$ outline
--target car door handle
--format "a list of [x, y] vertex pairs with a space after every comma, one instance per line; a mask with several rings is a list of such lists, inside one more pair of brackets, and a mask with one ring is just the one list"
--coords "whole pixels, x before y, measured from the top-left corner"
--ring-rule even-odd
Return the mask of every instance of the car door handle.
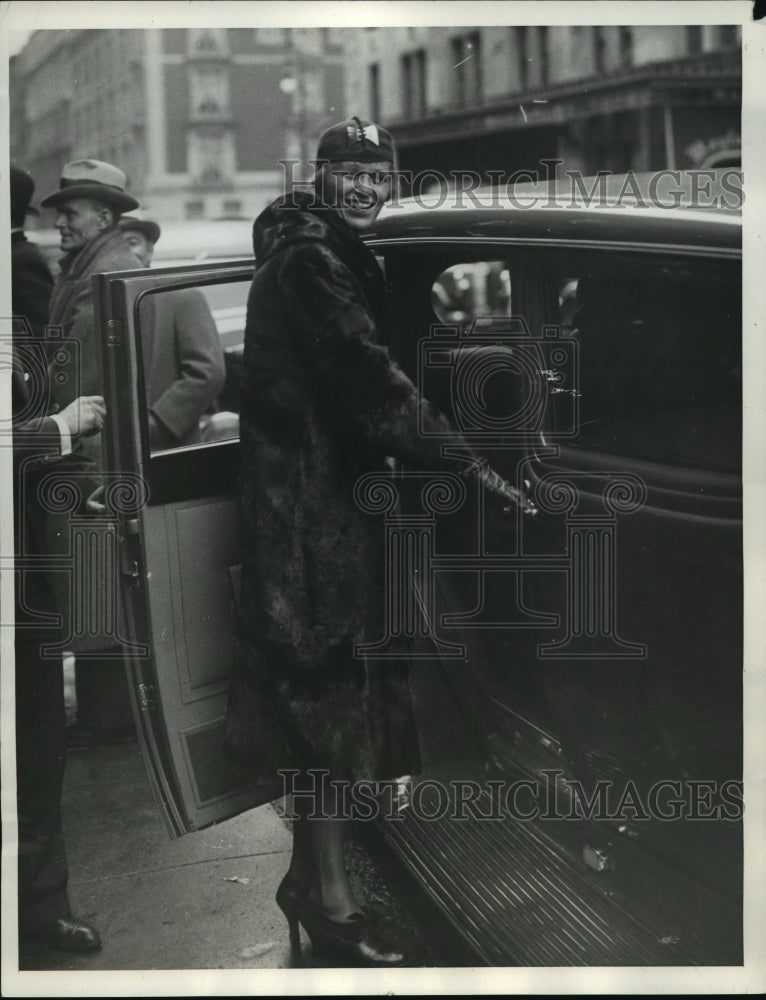
[[124, 564], [123, 571], [123, 576], [127, 577], [129, 581], [129, 585], [133, 588], [137, 588], [140, 586], [141, 578], [137, 561], [133, 560], [129, 560]]

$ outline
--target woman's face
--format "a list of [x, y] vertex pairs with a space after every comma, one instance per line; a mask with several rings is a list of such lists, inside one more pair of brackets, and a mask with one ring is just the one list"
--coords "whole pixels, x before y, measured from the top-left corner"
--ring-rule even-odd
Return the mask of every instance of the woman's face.
[[349, 226], [357, 230], [367, 229], [374, 223], [385, 201], [390, 197], [393, 180], [393, 164], [389, 161], [366, 163], [347, 161], [327, 164], [322, 168], [323, 192], [325, 202], [340, 213]]

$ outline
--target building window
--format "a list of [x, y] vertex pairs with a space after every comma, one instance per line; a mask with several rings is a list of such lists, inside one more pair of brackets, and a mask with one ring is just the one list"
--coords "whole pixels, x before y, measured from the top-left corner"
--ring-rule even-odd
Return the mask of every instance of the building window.
[[344, 29], [336, 27], [323, 28], [326, 46], [329, 47], [342, 46], [344, 43]]
[[280, 46], [286, 44], [286, 29], [282, 28], [259, 28], [254, 30], [257, 44], [273, 46]]
[[380, 81], [380, 68], [378, 63], [373, 63], [368, 66], [369, 80], [369, 104], [371, 116], [374, 122], [380, 118], [381, 104]]
[[209, 32], [202, 32], [198, 37], [196, 41], [196, 50], [203, 52], [211, 52], [217, 50], [216, 40]]
[[594, 57], [594, 65], [596, 74], [600, 75], [605, 72], [606, 60], [606, 44], [604, 28], [596, 25], [593, 29]]
[[236, 218], [242, 216], [242, 202], [238, 199], [233, 199], [229, 200], [224, 200], [222, 208], [225, 216]]
[[632, 67], [634, 60], [633, 32], [631, 27], [625, 26], [619, 27], [619, 47], [620, 65], [624, 68]]
[[515, 28], [516, 42], [516, 48], [519, 71], [519, 82], [521, 90], [525, 90], [528, 86], [529, 71], [528, 28], [525, 26], [519, 26]]
[[478, 102], [481, 98], [482, 85], [481, 74], [481, 59], [480, 36], [477, 32], [453, 38], [451, 44], [452, 48], [454, 91], [454, 99], [459, 106]]
[[714, 47], [720, 49], [738, 47], [740, 39], [740, 29], [738, 25], [720, 25], [714, 27]]
[[687, 50], [689, 54], [699, 54], [702, 50], [702, 25], [686, 26], [686, 36]]
[[166, 53], [181, 54], [186, 52], [186, 29], [162, 29], [163, 45], [163, 49]]
[[549, 38], [549, 31], [548, 27], [538, 27], [538, 33], [540, 64], [540, 83], [544, 86], [549, 83], [550, 63]]
[[421, 117], [426, 111], [426, 60], [425, 51], [421, 49], [402, 56], [402, 67], [403, 87], [405, 102], [405, 114], [409, 117]]
[[191, 219], [202, 218], [204, 215], [204, 202], [201, 200], [196, 200], [192, 201], [187, 201], [185, 205], [185, 215], [187, 219]]

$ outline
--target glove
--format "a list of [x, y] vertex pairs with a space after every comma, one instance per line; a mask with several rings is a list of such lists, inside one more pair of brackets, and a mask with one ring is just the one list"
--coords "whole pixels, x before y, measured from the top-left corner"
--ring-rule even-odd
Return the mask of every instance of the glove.
[[491, 468], [486, 459], [479, 457], [461, 473], [467, 475], [473, 474], [485, 489], [510, 502], [503, 508], [506, 512], [510, 511], [513, 505], [520, 507], [523, 513], [533, 515], [537, 514], [537, 508], [531, 500], [510, 484]]

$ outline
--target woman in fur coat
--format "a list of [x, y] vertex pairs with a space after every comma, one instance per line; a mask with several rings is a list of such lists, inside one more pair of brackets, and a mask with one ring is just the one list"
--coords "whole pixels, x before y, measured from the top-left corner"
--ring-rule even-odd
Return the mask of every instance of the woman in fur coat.
[[[387, 455], [421, 469], [464, 471], [442, 455], [439, 439], [418, 432], [456, 436], [448, 421], [425, 400], [387, 353], [387, 289], [374, 256], [358, 235], [374, 222], [391, 189], [394, 154], [392, 137], [380, 127], [354, 119], [329, 128], [320, 139], [315, 192], [296, 193], [271, 204], [254, 223], [255, 274], [248, 302], [241, 415], [240, 521], [242, 552], [242, 586], [238, 648], [230, 685], [226, 735], [227, 751], [263, 776], [284, 769], [326, 771], [333, 780], [351, 782], [391, 779], [418, 771], [420, 762], [405, 665], [356, 658], [353, 647], [378, 637], [383, 600], [384, 555], [381, 523], [356, 506], [353, 487], [362, 474], [384, 469]], [[292, 862], [276, 898], [288, 918], [294, 943], [299, 919], [315, 945], [368, 964], [395, 965], [406, 961], [403, 952], [384, 939], [361, 912], [348, 879], [343, 860], [344, 826], [327, 785], [311, 797], [297, 797]], [[500, 491], [504, 486], [478, 462], [474, 467]]]

